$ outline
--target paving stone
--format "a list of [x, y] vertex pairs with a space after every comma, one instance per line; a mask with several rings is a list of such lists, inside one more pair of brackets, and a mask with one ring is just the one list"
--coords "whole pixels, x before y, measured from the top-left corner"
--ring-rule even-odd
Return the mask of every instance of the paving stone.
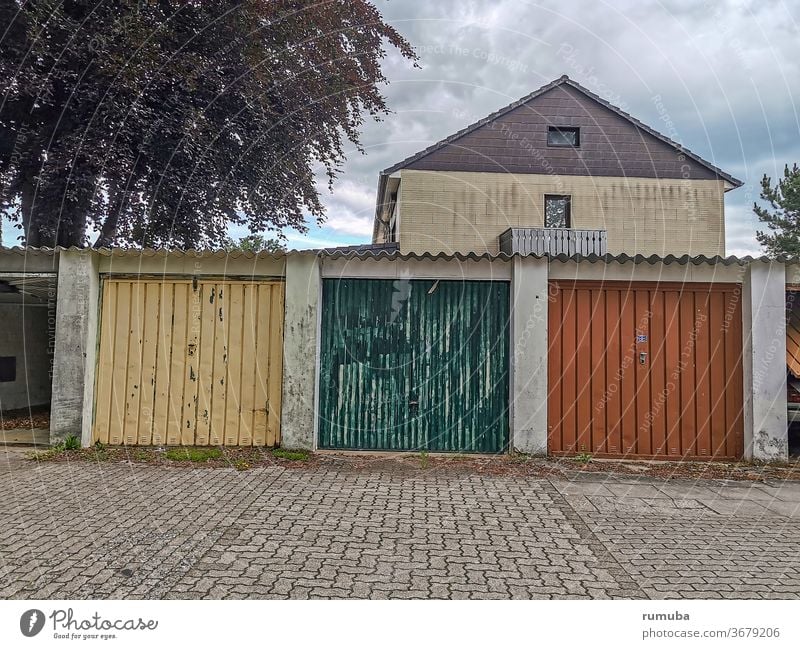
[[716, 481], [654, 481], [621, 479], [610, 475], [558, 480], [435, 471], [412, 475], [385, 467], [355, 471], [327, 465], [293, 470], [271, 467], [244, 471], [78, 463], [0, 466], [0, 518], [4, 523], [0, 535], [0, 597], [9, 598], [333, 598], [800, 598], [800, 559], [796, 551], [800, 530], [800, 485], [733, 485]]

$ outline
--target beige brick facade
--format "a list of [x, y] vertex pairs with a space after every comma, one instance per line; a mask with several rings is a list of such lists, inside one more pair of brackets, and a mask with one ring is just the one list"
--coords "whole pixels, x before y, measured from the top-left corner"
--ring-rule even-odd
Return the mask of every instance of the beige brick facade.
[[725, 244], [723, 182], [719, 180], [671, 180], [665, 179], [468, 172], [446, 172], [403, 169], [401, 173], [400, 191], [398, 195], [400, 248], [402, 252], [498, 252], [498, 236], [509, 227], [543, 227], [544, 194], [563, 194], [571, 196], [572, 227], [576, 229], [605, 229], [608, 233], [608, 253], [724, 255]]

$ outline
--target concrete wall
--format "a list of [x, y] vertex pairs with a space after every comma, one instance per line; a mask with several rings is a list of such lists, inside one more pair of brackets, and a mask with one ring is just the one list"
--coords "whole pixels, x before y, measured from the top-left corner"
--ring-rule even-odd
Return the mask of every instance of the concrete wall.
[[464, 172], [406, 170], [401, 170], [399, 239], [402, 252], [498, 252], [498, 236], [509, 227], [543, 227], [544, 194], [565, 194], [571, 196], [572, 227], [578, 229], [604, 229], [608, 231], [608, 253], [723, 255], [725, 243], [723, 182], [714, 180], [661, 180], [649, 178]]
[[318, 308], [321, 289], [319, 260], [311, 255], [287, 257], [285, 296], [283, 388], [281, 426], [281, 446], [288, 448], [314, 449], [316, 437], [317, 370], [319, 317]]
[[134, 251], [122, 251], [109, 255], [101, 255], [98, 260], [98, 268], [101, 273], [140, 275], [200, 276], [241, 277], [282, 277], [285, 272], [285, 258], [279, 257], [216, 253], [167, 253], [162, 251], [148, 255], [141, 255]]
[[60, 256], [57, 303], [55, 352], [53, 372], [50, 443], [56, 443], [71, 434], [80, 436], [84, 445], [90, 445], [97, 346], [99, 306], [99, 256], [75, 251], [63, 251]]
[[450, 260], [413, 259], [393, 260], [367, 258], [349, 258], [327, 259], [322, 258], [321, 263], [322, 277], [327, 278], [353, 277], [379, 279], [399, 279], [420, 278], [480, 280], [511, 280], [512, 264], [506, 259]]
[[744, 402], [744, 424], [745, 458], [768, 461], [786, 460], [788, 453], [786, 362], [785, 270], [782, 264], [756, 262], [747, 268], [742, 290]]
[[615, 262], [593, 262], [554, 261], [550, 264], [549, 279], [568, 280], [674, 282], [709, 282], [742, 283], [748, 267], [734, 264], [728, 266], [720, 264], [716, 265], [687, 263], [683, 265], [677, 263], [665, 264], [652, 264], [645, 262], [635, 264], [630, 262], [622, 264]]
[[44, 405], [49, 405], [51, 396], [51, 382], [50, 377], [52, 353], [50, 342], [51, 333], [48, 321], [49, 312], [47, 305], [0, 304], [0, 357], [16, 357], [16, 381], [0, 383], [0, 412]]
[[[281, 423], [283, 447], [314, 448], [316, 439], [318, 366], [319, 312], [322, 277], [429, 277], [510, 280], [512, 289], [510, 420], [512, 448], [529, 453], [546, 453], [547, 431], [547, 281], [552, 278], [708, 281], [742, 282], [745, 406], [745, 441], [747, 457], [767, 460], [787, 457], [784, 314], [784, 271], [782, 265], [758, 263], [747, 266], [700, 265], [552, 263], [542, 259], [474, 260], [319, 258], [311, 254], [293, 254], [272, 267], [272, 262], [255, 270], [286, 274], [283, 402]], [[52, 404], [52, 440], [57, 440], [69, 433], [82, 433], [85, 445], [91, 441], [94, 378], [97, 344], [99, 284], [101, 265], [110, 270], [108, 260], [96, 254], [64, 252], [61, 257]], [[203, 266], [203, 273], [220, 273], [218, 260]], [[183, 262], [165, 265], [166, 275], [185, 266]], [[138, 265], [129, 258], [123, 267], [127, 273]]]
[[515, 451], [539, 455], [547, 454], [548, 336], [548, 263], [546, 259], [518, 258], [513, 259], [511, 338], [510, 434], [512, 447]]

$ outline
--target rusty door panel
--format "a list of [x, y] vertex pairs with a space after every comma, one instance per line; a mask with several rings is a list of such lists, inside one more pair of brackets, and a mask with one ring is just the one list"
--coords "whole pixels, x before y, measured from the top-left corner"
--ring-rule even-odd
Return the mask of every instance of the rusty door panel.
[[548, 446], [551, 453], [589, 453], [597, 455], [667, 458], [740, 458], [743, 453], [743, 396], [740, 285], [730, 284], [692, 284], [552, 281], [549, 311], [549, 347]]
[[280, 439], [280, 408], [282, 373], [283, 282], [156, 280], [104, 279], [94, 424], [94, 440], [112, 444], [141, 445], [276, 445]]

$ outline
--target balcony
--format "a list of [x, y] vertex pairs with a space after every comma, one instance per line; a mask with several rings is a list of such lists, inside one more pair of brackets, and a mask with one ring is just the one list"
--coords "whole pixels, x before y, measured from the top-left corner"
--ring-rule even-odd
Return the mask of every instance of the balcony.
[[605, 230], [582, 230], [567, 228], [512, 228], [499, 235], [500, 251], [507, 254], [512, 254], [516, 253], [524, 255], [534, 254], [541, 255], [547, 254], [554, 255], [562, 254], [599, 255], [607, 254], [607, 234]]

